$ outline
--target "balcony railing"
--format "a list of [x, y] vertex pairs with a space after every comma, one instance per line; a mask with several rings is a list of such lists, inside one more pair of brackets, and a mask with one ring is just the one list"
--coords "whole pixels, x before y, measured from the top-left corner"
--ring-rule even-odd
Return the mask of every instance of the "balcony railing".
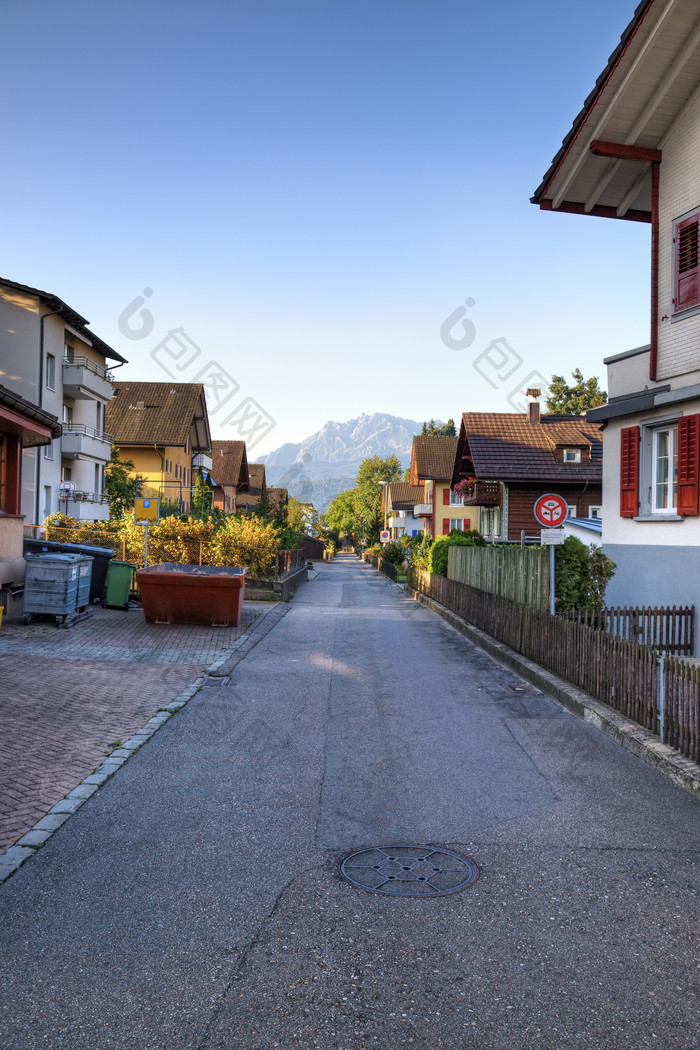
[[464, 495], [464, 506], [495, 506], [499, 505], [500, 499], [500, 486], [499, 482], [476, 481], [471, 491]]
[[428, 503], [429, 504], [418, 504], [414, 506], [413, 514], [415, 518], [422, 517], [432, 517], [433, 513], [432, 504]]
[[113, 444], [114, 440], [113, 435], [100, 431], [83, 424], [64, 423], [62, 426], [62, 436], [84, 436], [99, 441]]
[[99, 365], [92, 360], [86, 357], [63, 358], [63, 366], [64, 372], [71, 367], [75, 367], [83, 369], [104, 380], [112, 384], [114, 383], [114, 376], [108, 369]]
[[74, 501], [81, 502], [87, 502], [99, 504], [109, 504], [111, 499], [109, 495], [103, 493], [99, 493], [83, 491], [73, 491], [65, 494], [68, 502]]

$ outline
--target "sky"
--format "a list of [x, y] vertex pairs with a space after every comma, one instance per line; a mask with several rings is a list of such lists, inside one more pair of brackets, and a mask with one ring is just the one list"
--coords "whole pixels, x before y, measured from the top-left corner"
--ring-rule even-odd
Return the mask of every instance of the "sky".
[[522, 406], [522, 390], [578, 368], [605, 381], [605, 357], [649, 342], [649, 227], [645, 224], [542, 212], [529, 201], [634, 12], [635, 0], [493, 0], [230, 0], [223, 2], [40, 0], [8, 6], [3, 14], [4, 163], [0, 172], [3, 202], [1, 276], [56, 294], [90, 321], [91, 329], [128, 361], [114, 376], [126, 380], [205, 382], [213, 437], [247, 440], [250, 461], [286, 442], [299, 442], [331, 421], [379, 412], [417, 420], [459, 418], [461, 411], [513, 411]]

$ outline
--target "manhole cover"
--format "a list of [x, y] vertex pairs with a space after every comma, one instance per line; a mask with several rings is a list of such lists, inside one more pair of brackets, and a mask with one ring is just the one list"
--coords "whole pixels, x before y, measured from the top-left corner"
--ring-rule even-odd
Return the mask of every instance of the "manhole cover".
[[427, 846], [384, 846], [365, 849], [349, 856], [341, 863], [341, 873], [348, 882], [357, 887], [372, 892], [393, 896], [419, 897], [451, 894], [463, 889], [475, 882], [479, 873], [477, 865], [472, 861], [449, 850]]

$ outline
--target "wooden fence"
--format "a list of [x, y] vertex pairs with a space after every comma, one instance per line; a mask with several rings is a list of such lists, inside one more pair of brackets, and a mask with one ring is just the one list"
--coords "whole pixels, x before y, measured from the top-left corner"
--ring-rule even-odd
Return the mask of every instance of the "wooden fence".
[[695, 762], [700, 762], [700, 671], [676, 657], [660, 658], [655, 649], [604, 632], [563, 616], [552, 616], [547, 612], [472, 587], [457, 581], [412, 568], [409, 573], [409, 582], [418, 592], [430, 597], [462, 618], [531, 660], [553, 672], [652, 732]]
[[480, 590], [544, 610], [549, 608], [549, 550], [543, 547], [470, 547], [454, 545], [448, 549], [448, 579], [455, 580]]
[[653, 648], [662, 653], [685, 655], [693, 655], [695, 640], [695, 606], [677, 608], [673, 607], [608, 608], [602, 609], [567, 610], [559, 614], [595, 630], [602, 630], [610, 634]]

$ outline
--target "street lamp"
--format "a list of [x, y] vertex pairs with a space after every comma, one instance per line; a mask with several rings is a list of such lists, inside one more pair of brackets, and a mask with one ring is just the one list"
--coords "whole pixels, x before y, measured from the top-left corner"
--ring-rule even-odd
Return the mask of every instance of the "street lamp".
[[365, 534], [364, 521], [365, 523], [364, 515], [361, 515], [362, 525], [362, 538], [361, 545], [364, 552], [365, 542]]
[[386, 527], [388, 504], [388, 488], [389, 482], [385, 481], [381, 481], [379, 482], [383, 489], [383, 495], [382, 500], [384, 508], [384, 531], [386, 531]]

